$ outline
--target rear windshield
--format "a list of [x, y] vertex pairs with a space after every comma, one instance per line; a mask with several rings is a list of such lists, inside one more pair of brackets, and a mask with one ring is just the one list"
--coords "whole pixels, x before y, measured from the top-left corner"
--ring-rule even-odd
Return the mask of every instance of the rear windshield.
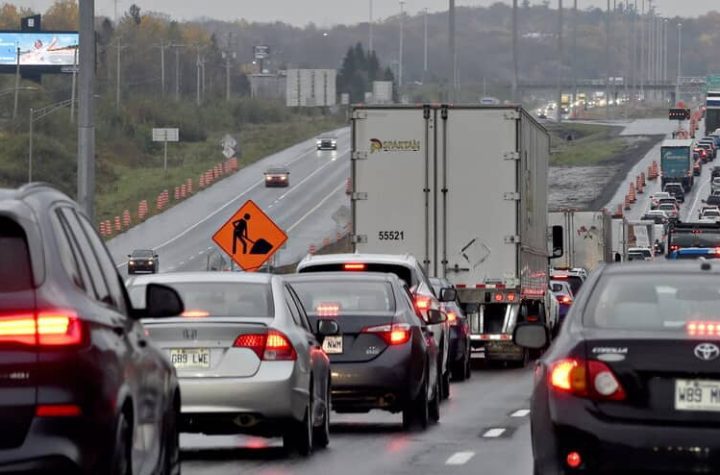
[[[167, 284], [178, 292], [182, 299], [186, 310], [183, 316], [211, 317], [274, 317], [274, 311], [271, 290], [269, 284], [255, 284], [231, 282], [194, 283], [177, 283]], [[129, 288], [129, 295], [135, 308], [142, 309], [146, 307], [145, 300], [146, 285], [138, 285]]]
[[601, 279], [585, 311], [584, 321], [586, 325], [602, 328], [647, 330], [662, 330], [683, 329], [689, 321], [720, 321], [720, 278], [716, 275], [692, 275], [672, 273], [670, 274], [654, 274], [606, 276]]
[[291, 284], [298, 295], [307, 313], [311, 315], [326, 313], [349, 314], [360, 314], [368, 312], [375, 313], [379, 312], [386, 313], [395, 311], [395, 300], [391, 285], [386, 282], [335, 282], [324, 281], [320, 282], [303, 282]]
[[[561, 277], [562, 280], [568, 282], [573, 293], [573, 295], [576, 295], [582, 286], [583, 282], [582, 278], [578, 276], [567, 276], [565, 277]], [[558, 276], [553, 276], [554, 279], [558, 279]]]
[[[366, 264], [353, 262], [348, 264], [343, 263], [316, 265], [309, 266], [299, 270], [300, 273], [321, 272], [352, 272], [363, 271], [368, 272], [391, 273], [396, 275], [410, 287], [413, 287], [419, 283], [413, 277], [412, 271], [408, 268], [402, 265], [382, 264]], [[345, 265], [354, 266], [358, 266], [350, 270], [346, 269]]]
[[26, 238], [24, 233], [17, 223], [7, 219], [0, 219], [0, 293], [7, 293], [28, 290], [32, 288], [32, 273], [31, 262]]

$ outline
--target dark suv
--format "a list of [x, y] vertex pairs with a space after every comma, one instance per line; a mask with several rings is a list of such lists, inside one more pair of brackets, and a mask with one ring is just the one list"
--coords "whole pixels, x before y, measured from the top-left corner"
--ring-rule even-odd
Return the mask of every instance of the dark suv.
[[128, 256], [128, 274], [136, 274], [141, 272], [156, 273], [159, 271], [159, 256], [152, 250], [135, 250], [130, 254]]
[[685, 193], [682, 184], [673, 182], [666, 184], [663, 191], [667, 192], [676, 199], [678, 203], [685, 203]]
[[[0, 189], [0, 473], [36, 472], [106, 474], [157, 473], [170, 474], [179, 472], [177, 420], [180, 398], [175, 371], [165, 356], [148, 341], [139, 320], [149, 315], [164, 316], [177, 315], [183, 311], [181, 300], [171, 288], [156, 286], [147, 291], [148, 308], [142, 312], [131, 309], [126, 290], [102, 241], [76, 204], [63, 194], [45, 185], [31, 184], [16, 190]], [[155, 435], [145, 440], [139, 433]]]

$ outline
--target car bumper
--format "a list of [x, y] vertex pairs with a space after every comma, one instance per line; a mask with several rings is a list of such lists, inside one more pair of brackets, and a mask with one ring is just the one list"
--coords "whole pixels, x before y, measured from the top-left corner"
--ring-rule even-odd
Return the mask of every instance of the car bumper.
[[36, 418], [32, 422], [23, 444], [19, 447], [11, 449], [0, 449], [0, 473], [60, 473], [65, 474], [84, 473], [91, 474], [101, 456], [106, 453], [112, 440], [111, 429], [95, 422], [90, 423], [84, 418]]
[[317, 150], [337, 150], [337, 146], [335, 145], [318, 145], [317, 148]]
[[[537, 426], [537, 438], [533, 435], [536, 458], [546, 467], [565, 468], [564, 461], [570, 451], [578, 451], [585, 462], [581, 469], [567, 473], [596, 473], [619, 474], [658, 473], [717, 473], [720, 469], [720, 429], [711, 427], [685, 426], [658, 424], [645, 424], [613, 421], [595, 417], [590, 411], [592, 405], [558, 404], [552, 414], [552, 430], [546, 431]], [[545, 449], [538, 452], [538, 444]]]
[[309, 376], [301, 374], [293, 361], [263, 362], [255, 376], [244, 378], [180, 378], [182, 430], [190, 432], [219, 433], [232, 432], [223, 428], [229, 423], [235, 432], [250, 432], [271, 421], [287, 419], [302, 420], [308, 402]]
[[279, 181], [266, 181], [265, 184], [266, 187], [288, 187], [289, 185], [288, 181], [281, 181], [277, 180]]
[[[523, 349], [515, 344], [510, 340], [481, 340], [479, 335], [471, 335], [471, 358], [484, 358], [488, 360], [509, 361], [520, 361], [525, 357]], [[493, 337], [502, 335], [492, 335]]]
[[128, 272], [131, 273], [155, 273], [156, 271], [155, 266], [151, 265], [136, 265], [132, 266], [128, 266]]

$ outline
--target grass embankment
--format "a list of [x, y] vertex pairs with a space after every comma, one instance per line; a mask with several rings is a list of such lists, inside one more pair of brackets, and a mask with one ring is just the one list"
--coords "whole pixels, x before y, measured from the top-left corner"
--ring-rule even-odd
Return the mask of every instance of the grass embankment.
[[550, 166], [588, 166], [601, 165], [612, 160], [623, 153], [631, 144], [625, 139], [618, 136], [620, 129], [616, 127], [597, 125], [564, 123], [546, 125], [551, 135], [551, 151]]
[[[126, 209], [136, 212], [139, 200], [147, 198], [152, 213], [155, 205], [154, 200], [158, 194], [167, 189], [171, 196], [171, 205], [174, 187], [183, 183], [189, 178], [193, 179], [194, 192], [198, 190], [198, 179], [200, 174], [225, 159], [218, 144], [224, 134], [213, 133], [205, 142], [185, 144], [168, 144], [168, 172], [164, 173], [162, 150], [141, 167], [119, 163], [112, 165], [112, 173], [116, 178], [113, 182], [105, 186], [97, 201], [97, 220], [110, 219]], [[267, 156], [328, 130], [342, 126], [341, 122], [333, 118], [295, 118], [281, 123], [248, 125], [241, 131], [232, 135], [241, 145], [242, 152], [239, 162], [240, 169]]]

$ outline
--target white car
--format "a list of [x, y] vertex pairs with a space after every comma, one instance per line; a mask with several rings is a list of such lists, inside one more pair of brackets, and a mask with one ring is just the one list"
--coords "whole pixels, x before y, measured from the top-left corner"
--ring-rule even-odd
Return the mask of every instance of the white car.
[[628, 249], [628, 260], [637, 260], [652, 261], [654, 257], [653, 252], [650, 248], [644, 247], [632, 247]]
[[651, 208], [652, 210], [656, 209], [660, 199], [665, 198], [672, 198], [672, 197], [669, 192], [663, 192], [665, 191], [661, 192], [657, 192], [653, 194], [650, 196]]
[[703, 220], [710, 220], [714, 222], [720, 220], [720, 208], [715, 207], [705, 209], [701, 212], [700, 219]]

